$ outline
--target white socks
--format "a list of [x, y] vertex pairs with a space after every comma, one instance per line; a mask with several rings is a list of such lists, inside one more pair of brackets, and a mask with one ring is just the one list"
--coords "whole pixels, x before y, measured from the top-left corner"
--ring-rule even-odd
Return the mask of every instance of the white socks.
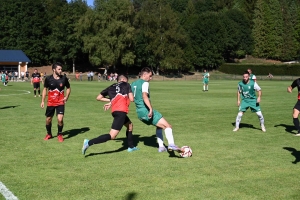
[[156, 130], [157, 142], [159, 146], [160, 147], [164, 147], [163, 140], [163, 133], [161, 128], [157, 128]]
[[236, 128], [239, 128], [240, 122], [243, 115], [243, 113], [239, 112], [236, 118], [236, 123], [235, 124]]
[[172, 133], [172, 129], [170, 128], [166, 128], [165, 130], [165, 134], [168, 141], [169, 146], [171, 144], [176, 144], [174, 142], [174, 138]]
[[256, 113], [259, 119], [261, 125], [264, 125], [264, 118], [261, 111], [257, 112]]

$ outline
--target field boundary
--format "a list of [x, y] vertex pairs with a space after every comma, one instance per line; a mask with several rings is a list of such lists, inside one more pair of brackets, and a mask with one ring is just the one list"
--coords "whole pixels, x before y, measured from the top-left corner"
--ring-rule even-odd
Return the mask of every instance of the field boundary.
[[18, 200], [18, 198], [4, 185], [0, 180], [0, 192], [4, 197], [6, 200]]

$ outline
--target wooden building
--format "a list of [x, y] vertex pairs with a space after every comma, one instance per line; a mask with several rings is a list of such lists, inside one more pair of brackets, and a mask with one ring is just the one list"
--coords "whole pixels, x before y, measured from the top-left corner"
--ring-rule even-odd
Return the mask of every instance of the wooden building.
[[25, 54], [22, 50], [0, 50], [0, 71], [4, 71], [13, 72], [17, 71], [18, 73], [18, 77], [20, 78], [21, 71], [22, 72], [26, 72], [28, 69], [27, 64], [32, 61], [30, 61], [30, 60]]

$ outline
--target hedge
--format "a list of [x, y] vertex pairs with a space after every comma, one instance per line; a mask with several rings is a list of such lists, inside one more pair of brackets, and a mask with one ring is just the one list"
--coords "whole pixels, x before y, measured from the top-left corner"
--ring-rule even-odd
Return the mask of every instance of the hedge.
[[252, 70], [253, 74], [258, 75], [267, 75], [270, 73], [273, 75], [279, 75], [296, 76], [300, 76], [300, 64], [282, 64], [280, 65], [276, 64], [271, 65], [263, 64], [233, 64], [229, 63], [231, 64], [224, 64], [220, 66], [219, 71], [220, 71], [227, 74], [241, 74], [249, 68]]

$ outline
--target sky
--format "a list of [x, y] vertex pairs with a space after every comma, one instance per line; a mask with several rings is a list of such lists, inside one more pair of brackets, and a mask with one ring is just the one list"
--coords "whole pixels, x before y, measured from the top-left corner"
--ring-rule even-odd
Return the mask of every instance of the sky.
[[[86, 1], [88, 5], [89, 6], [93, 6], [93, 4], [94, 0], [86, 0]], [[71, 0], [68, 0], [69, 3]]]

